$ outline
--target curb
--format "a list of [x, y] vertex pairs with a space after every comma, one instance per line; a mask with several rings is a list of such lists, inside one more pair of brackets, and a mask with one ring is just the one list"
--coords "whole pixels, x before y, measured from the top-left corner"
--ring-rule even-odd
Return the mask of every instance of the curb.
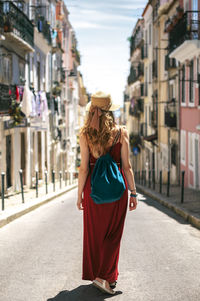
[[[26, 214], [51, 201], [56, 198], [61, 196], [66, 193], [76, 188], [77, 186], [77, 184], [74, 185], [67, 188], [63, 189], [57, 193], [54, 193], [49, 196], [43, 196], [36, 204], [35, 201], [36, 199], [33, 200], [32, 203], [34, 202], [34, 204], [27, 203], [23, 204], [22, 207], [20, 208], [15, 208], [12, 210], [16, 212], [10, 212], [9, 214], [9, 208], [7, 212], [3, 212], [1, 217], [1, 213], [0, 215], [0, 228], [6, 225], [16, 219]], [[23, 206], [24, 204], [26, 208], [22, 208]]]
[[176, 205], [171, 203], [164, 200], [158, 196], [149, 191], [145, 190], [144, 188], [139, 185], [136, 184], [137, 187], [139, 192], [141, 192], [148, 196], [157, 201], [164, 206], [173, 211], [177, 214], [184, 218], [186, 221], [198, 229], [200, 229], [200, 219], [196, 217], [191, 214], [186, 210]]

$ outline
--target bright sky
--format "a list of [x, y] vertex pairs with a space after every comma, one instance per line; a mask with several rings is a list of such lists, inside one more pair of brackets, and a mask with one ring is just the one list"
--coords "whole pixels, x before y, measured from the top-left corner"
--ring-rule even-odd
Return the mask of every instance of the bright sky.
[[132, 31], [137, 20], [141, 15], [148, 0], [64, 0], [70, 13], [70, 22], [75, 30], [78, 42], [78, 47], [81, 54], [81, 65], [80, 70], [83, 75], [84, 83], [89, 93], [93, 93], [99, 90], [110, 93], [114, 101], [122, 104], [123, 98], [123, 93], [129, 71], [130, 64], [128, 60], [129, 58], [129, 43], [126, 39], [131, 36]]

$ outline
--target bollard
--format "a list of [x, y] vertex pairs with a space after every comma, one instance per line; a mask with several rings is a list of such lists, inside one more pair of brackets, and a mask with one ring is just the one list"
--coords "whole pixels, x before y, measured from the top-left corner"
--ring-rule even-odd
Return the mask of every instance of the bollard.
[[155, 189], [155, 169], [152, 170], [153, 186], [154, 191]]
[[144, 172], [144, 184], [146, 187], [146, 169]]
[[65, 186], [67, 186], [67, 171], [65, 169]]
[[19, 171], [20, 179], [21, 189], [22, 199], [22, 203], [24, 203], [24, 195], [23, 182], [23, 172], [21, 168]]
[[4, 185], [5, 181], [5, 174], [3, 171], [1, 174], [1, 191], [2, 205], [2, 210], [6, 209], [5, 208], [4, 198], [5, 192], [4, 188], [5, 184]]
[[149, 170], [149, 188], [151, 188], [151, 170]]
[[184, 201], [184, 181], [185, 171], [182, 171], [182, 180], [181, 193], [181, 203], [185, 202]]
[[48, 194], [48, 187], [47, 174], [47, 169], [45, 172], [45, 182], [46, 190], [46, 194]]
[[38, 171], [36, 171], [36, 198], [38, 198]]
[[60, 171], [59, 174], [60, 186], [60, 190], [62, 187], [62, 171]]
[[168, 175], [167, 188], [167, 197], [169, 197], [170, 183], [170, 171], [168, 171]]
[[162, 193], [162, 171], [160, 171], [160, 193]]
[[52, 177], [53, 187], [53, 192], [55, 192], [55, 171], [53, 169], [52, 173]]
[[140, 183], [140, 171], [138, 171], [138, 175], [139, 179], [138, 177], [139, 181], [139, 185]]

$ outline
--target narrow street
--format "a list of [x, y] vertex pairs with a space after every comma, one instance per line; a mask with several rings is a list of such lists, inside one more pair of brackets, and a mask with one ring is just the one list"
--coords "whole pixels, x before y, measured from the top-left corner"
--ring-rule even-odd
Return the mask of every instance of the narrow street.
[[82, 213], [76, 209], [76, 189], [65, 195], [31, 212], [0, 229], [0, 284], [0, 301], [39, 301], [56, 300], [65, 301], [72, 300], [81, 301], [110, 300], [143, 301], [174, 301], [178, 300], [185, 301], [198, 301], [200, 294], [200, 232], [185, 222], [181, 218], [150, 199], [144, 201], [144, 197], [140, 195], [141, 200], [136, 211], [132, 213], [128, 212], [121, 248], [119, 271], [120, 273], [117, 286], [118, 295], [109, 297], [91, 286], [90, 282], [81, 280], [82, 242]]

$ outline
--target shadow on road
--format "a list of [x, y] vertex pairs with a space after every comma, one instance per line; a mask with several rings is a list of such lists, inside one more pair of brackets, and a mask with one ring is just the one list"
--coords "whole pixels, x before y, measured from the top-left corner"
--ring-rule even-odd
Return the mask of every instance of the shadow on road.
[[117, 290], [115, 295], [110, 295], [102, 292], [96, 288], [91, 284], [89, 285], [82, 285], [70, 291], [61, 291], [59, 294], [52, 298], [47, 299], [47, 301], [101, 301], [106, 300], [106, 299], [115, 297], [117, 295], [122, 294], [122, 292]]
[[141, 193], [141, 197], [142, 196], [140, 200], [147, 204], [148, 205], [153, 207], [160, 211], [161, 211], [166, 214], [170, 217], [174, 219], [181, 224], [189, 224], [185, 219], [177, 214], [173, 211], [156, 201], [149, 197]]

